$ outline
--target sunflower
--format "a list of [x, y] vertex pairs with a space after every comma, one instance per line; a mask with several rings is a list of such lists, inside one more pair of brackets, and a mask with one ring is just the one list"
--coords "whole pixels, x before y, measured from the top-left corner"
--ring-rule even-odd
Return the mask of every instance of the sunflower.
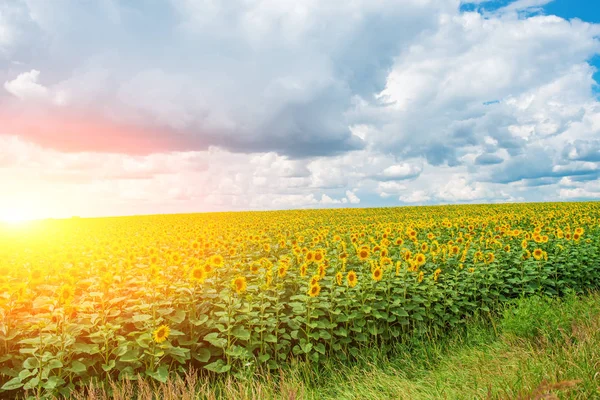
[[278, 276], [280, 278], [284, 278], [287, 272], [288, 267], [285, 265], [280, 265], [278, 268], [278, 272], [277, 270]]
[[486, 263], [491, 263], [495, 260], [495, 256], [494, 253], [490, 252], [488, 254], [487, 252]]
[[324, 257], [322, 250], [317, 250], [314, 255], [314, 259], [317, 263], [322, 261]]
[[528, 247], [528, 243], [526, 239], [523, 239], [521, 243], [521, 245], [522, 249], [526, 249]]
[[224, 260], [222, 256], [218, 254], [211, 256], [211, 264], [215, 267], [221, 267], [223, 264]]
[[238, 276], [232, 280], [232, 285], [236, 292], [236, 293], [240, 294], [244, 292], [245, 291], [247, 287], [247, 283], [246, 278], [242, 276]]
[[352, 270], [350, 271], [349, 271], [346, 278], [347, 280], [348, 285], [351, 287], [355, 287], [358, 281], [357, 274]]
[[265, 275], [265, 284], [268, 288], [271, 284], [273, 279], [273, 275], [271, 270], [267, 270], [266, 274]]
[[439, 268], [435, 270], [433, 276], [433, 280], [437, 282], [439, 276], [441, 272], [442, 272], [440, 268]]
[[342, 272], [337, 272], [336, 277], [336, 282], [338, 286], [342, 285], [343, 277], [343, 276]]
[[308, 293], [310, 296], [311, 297], [316, 297], [319, 295], [321, 288], [318, 282], [314, 285], [311, 285], [308, 291]]
[[152, 332], [153, 340], [157, 343], [161, 343], [165, 341], [168, 337], [170, 334], [170, 328], [166, 325], [162, 325]]
[[306, 276], [308, 267], [306, 263], [302, 263], [300, 267], [300, 273], [301, 277], [305, 277]]
[[424, 254], [420, 253], [419, 253], [415, 255], [415, 259], [416, 263], [420, 266], [425, 264], [426, 260], [426, 256]]
[[318, 269], [318, 274], [320, 278], [321, 279], [325, 276], [327, 268], [325, 264], [319, 264]]
[[573, 240], [578, 241], [580, 239], [581, 235], [579, 233], [575, 232], [572, 237], [573, 237]]
[[536, 260], [540, 260], [543, 256], [543, 251], [540, 249], [538, 248], [533, 251], [533, 256]]
[[403, 239], [399, 237], [400, 238], [396, 238], [394, 244], [395, 242], [395, 245], [399, 246], [403, 245], [404, 241]]
[[321, 278], [320, 275], [316, 274], [318, 275], [313, 275], [313, 276], [310, 281], [310, 286], [313, 286], [317, 284]]
[[253, 274], [257, 274], [259, 271], [261, 267], [260, 263], [256, 262], [255, 262], [250, 265], [250, 270]]
[[370, 253], [368, 249], [363, 247], [364, 248], [361, 248], [358, 254], [359, 259], [364, 261], [365, 260], [368, 258]]
[[383, 271], [381, 267], [377, 267], [373, 270], [372, 275], [372, 277], [374, 281], [381, 281], [381, 280], [383, 276]]
[[406, 250], [404, 253], [404, 259], [405, 261], [409, 261], [411, 259], [412, 255], [411, 251], [410, 250]]
[[59, 299], [61, 303], [68, 304], [73, 300], [75, 292], [74, 293], [74, 288], [69, 285], [64, 285], [60, 288], [59, 295]]
[[305, 260], [310, 263], [311, 262], [313, 261], [314, 257], [314, 253], [312, 251], [308, 251], [305, 256]]
[[196, 266], [191, 269], [190, 274], [190, 279], [194, 282], [198, 282], [200, 283], [204, 281], [206, 277], [206, 273], [204, 269], [200, 266]]
[[417, 280], [419, 283], [423, 281], [424, 276], [424, 272], [422, 271], [420, 271], [418, 275]]

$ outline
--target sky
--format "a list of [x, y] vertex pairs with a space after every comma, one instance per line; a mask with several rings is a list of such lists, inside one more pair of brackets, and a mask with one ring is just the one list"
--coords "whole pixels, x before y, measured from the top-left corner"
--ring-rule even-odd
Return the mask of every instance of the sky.
[[32, 218], [334, 207], [370, 207], [436, 204], [600, 200], [600, 4], [587, 0], [293, 0], [149, 0], [143, 3], [132, 0], [0, 0], [0, 218]]

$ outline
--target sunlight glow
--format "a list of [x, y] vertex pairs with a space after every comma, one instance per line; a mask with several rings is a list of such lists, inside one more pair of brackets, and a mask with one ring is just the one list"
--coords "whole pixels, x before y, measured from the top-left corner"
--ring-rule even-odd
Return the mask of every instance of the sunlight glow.
[[19, 209], [11, 209], [7, 210], [0, 210], [0, 223], [3, 223], [11, 225], [21, 225], [25, 223], [35, 219], [36, 216], [23, 210]]

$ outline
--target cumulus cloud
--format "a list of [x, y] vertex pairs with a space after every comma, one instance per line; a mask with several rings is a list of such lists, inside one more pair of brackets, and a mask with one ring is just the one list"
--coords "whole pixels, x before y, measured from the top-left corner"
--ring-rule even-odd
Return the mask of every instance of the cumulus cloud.
[[4, 87], [8, 92], [22, 100], [37, 100], [46, 98], [48, 95], [48, 89], [44, 86], [38, 83], [40, 71], [36, 70], [32, 70], [30, 71], [19, 74], [14, 80], [5, 82]]
[[380, 177], [381, 180], [401, 180], [413, 178], [419, 176], [422, 171], [422, 167], [415, 165], [407, 163], [400, 164], [392, 165], [384, 169]]
[[346, 197], [351, 204], [359, 204], [360, 202], [360, 198], [352, 191], [348, 190], [345, 192], [346, 196]]
[[398, 182], [394, 181], [388, 181], [386, 182], [379, 182], [376, 191], [381, 197], [385, 198], [396, 195], [403, 192], [407, 189], [407, 186]]

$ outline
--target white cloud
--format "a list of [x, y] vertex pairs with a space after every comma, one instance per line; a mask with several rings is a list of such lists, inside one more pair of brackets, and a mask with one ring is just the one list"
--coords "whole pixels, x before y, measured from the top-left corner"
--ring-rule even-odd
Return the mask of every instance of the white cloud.
[[346, 196], [346, 197], [351, 204], [359, 204], [360, 202], [360, 198], [352, 191], [348, 190], [345, 192]]
[[423, 190], [415, 190], [408, 194], [408, 195], [401, 196], [400, 195], [399, 200], [406, 203], [420, 203], [425, 202], [430, 200], [432, 198]]
[[422, 167], [406, 163], [401, 164], [393, 165], [388, 167], [384, 169], [382, 174], [384, 178], [399, 180], [413, 178], [419, 175], [422, 171]]
[[38, 79], [41, 72], [35, 69], [30, 71], [19, 74], [15, 79], [4, 83], [4, 87], [8, 92], [22, 100], [26, 100], [31, 99], [35, 100], [44, 99], [48, 96], [48, 89], [44, 86], [38, 83]]
[[384, 182], [379, 182], [376, 190], [379, 195], [384, 198], [390, 197], [398, 194], [405, 191], [407, 188], [407, 186], [398, 182], [394, 181], [388, 181]]
[[478, 182], [474, 183], [469, 183], [466, 177], [461, 177], [459, 176], [452, 179], [439, 189], [436, 194], [437, 198], [443, 201], [451, 202], [470, 201], [488, 198], [492, 198], [491, 193], [487, 190], [483, 184]]
[[575, 199], [596, 199], [600, 198], [600, 191], [594, 192], [589, 191], [583, 188], [576, 188], [572, 189], [560, 189], [559, 193], [559, 197], [566, 200]]
[[341, 204], [342, 202], [341, 200], [333, 199], [327, 195], [325, 194], [324, 193], [321, 197], [320, 203], [326, 205]]

